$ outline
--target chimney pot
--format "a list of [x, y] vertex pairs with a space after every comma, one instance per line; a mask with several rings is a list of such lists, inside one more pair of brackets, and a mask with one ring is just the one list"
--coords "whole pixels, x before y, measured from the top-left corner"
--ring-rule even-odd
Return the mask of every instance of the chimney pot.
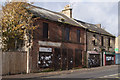
[[65, 9], [61, 11], [63, 12], [60, 13], [62, 13], [70, 18], [72, 18], [72, 8], [69, 6], [71, 5], [67, 5], [63, 8]]
[[101, 28], [101, 24], [95, 24], [97, 27]]

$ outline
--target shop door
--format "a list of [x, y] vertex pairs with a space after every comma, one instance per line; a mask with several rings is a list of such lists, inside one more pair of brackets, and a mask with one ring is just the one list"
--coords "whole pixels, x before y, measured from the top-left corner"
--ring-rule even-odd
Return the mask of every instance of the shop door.
[[106, 55], [106, 65], [110, 65], [114, 64], [114, 55]]
[[90, 54], [89, 61], [89, 66], [92, 67], [96, 67], [100, 66], [100, 55], [98, 54]]
[[40, 68], [51, 68], [52, 66], [52, 56], [53, 56], [52, 52], [39, 52], [39, 59], [38, 63]]

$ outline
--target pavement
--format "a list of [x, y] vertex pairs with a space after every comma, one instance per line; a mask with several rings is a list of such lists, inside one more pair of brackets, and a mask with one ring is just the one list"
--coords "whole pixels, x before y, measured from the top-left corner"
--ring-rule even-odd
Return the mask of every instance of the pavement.
[[88, 80], [92, 78], [115, 78], [114, 80], [118, 79], [119, 78], [118, 75], [118, 65], [113, 65], [109, 66], [98, 67], [90, 68], [85, 68], [70, 70], [59, 71], [49, 72], [36, 73], [24, 74], [12, 75], [2, 76], [3, 79], [1, 80], [8, 80], [12, 79], [11, 80], [15, 79], [26, 80], [32, 80], [30, 79], [36, 80], [40, 80], [42, 78], [49, 79], [51, 78], [53, 80], [52, 78], [55, 78], [53, 79], [58, 78], [81, 78], [88, 79]]

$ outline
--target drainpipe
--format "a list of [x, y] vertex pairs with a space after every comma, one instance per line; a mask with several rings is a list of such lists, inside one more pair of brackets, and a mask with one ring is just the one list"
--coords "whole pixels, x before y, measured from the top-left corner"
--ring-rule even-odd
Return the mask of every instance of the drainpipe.
[[87, 50], [88, 50], [87, 47], [88, 49], [87, 44], [88, 44], [87, 41], [87, 29], [85, 29], [86, 35], [86, 65], [88, 68], [88, 57]]

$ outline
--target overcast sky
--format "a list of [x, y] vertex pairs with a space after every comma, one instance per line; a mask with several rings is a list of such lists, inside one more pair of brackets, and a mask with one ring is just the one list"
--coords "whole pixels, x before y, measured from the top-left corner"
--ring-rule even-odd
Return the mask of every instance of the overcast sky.
[[63, 11], [64, 6], [68, 4], [72, 4], [71, 5], [73, 9], [73, 18], [83, 21], [90, 23], [97, 24], [101, 24], [103, 28], [106, 28], [104, 29], [116, 36], [118, 35], [118, 2], [35, 2], [34, 5], [42, 7], [53, 11], [60, 12], [62, 9]]
[[34, 3], [34, 5], [48, 9], [56, 12], [61, 12], [59, 11], [63, 10], [64, 6], [70, 4], [71, 4], [71, 5], [73, 9], [73, 18], [86, 22], [94, 24], [100, 24], [102, 25], [102, 29], [103, 28], [112, 34], [116, 36], [118, 35], [118, 1], [120, 0], [38, 0], [40, 1], [34, 0], [30, 0], [28, 1], [33, 1]]

